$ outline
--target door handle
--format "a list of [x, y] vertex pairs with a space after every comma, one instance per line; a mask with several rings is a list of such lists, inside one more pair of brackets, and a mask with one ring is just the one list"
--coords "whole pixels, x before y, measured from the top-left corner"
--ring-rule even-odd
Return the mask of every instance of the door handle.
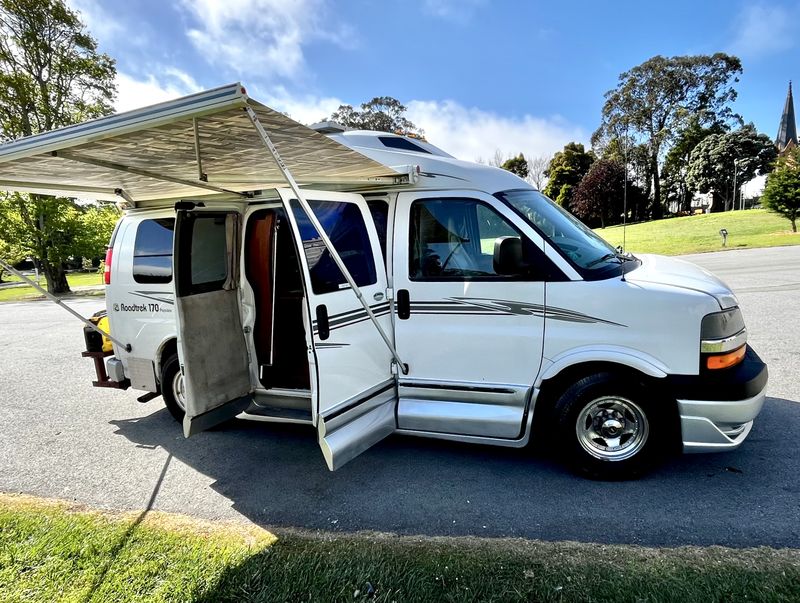
[[397, 314], [399, 319], [405, 320], [410, 317], [410, 298], [409, 291], [405, 289], [401, 289], [397, 291]]
[[318, 336], [320, 340], [325, 340], [329, 338], [330, 334], [330, 327], [328, 313], [326, 305], [323, 304], [316, 306], [317, 329]]

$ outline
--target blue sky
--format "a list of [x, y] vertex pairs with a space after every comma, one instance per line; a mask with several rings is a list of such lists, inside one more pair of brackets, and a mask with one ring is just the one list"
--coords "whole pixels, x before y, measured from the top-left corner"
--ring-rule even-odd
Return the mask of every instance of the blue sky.
[[729, 52], [741, 57], [744, 67], [735, 109], [769, 136], [775, 137], [789, 79], [800, 76], [796, 25], [800, 20], [799, 2], [683, 1], [542, 2], [537, 0], [340, 0], [67, 0], [81, 15], [103, 50], [118, 59], [120, 109], [129, 109], [234, 81], [243, 81], [252, 96], [306, 124], [330, 114], [341, 102], [357, 104], [377, 95], [394, 96], [409, 106], [409, 117], [423, 129], [431, 142], [464, 159], [490, 158], [498, 148], [503, 154], [550, 155], [572, 139], [586, 143], [599, 122], [604, 92], [614, 87], [620, 73], [656, 54], [671, 55]]

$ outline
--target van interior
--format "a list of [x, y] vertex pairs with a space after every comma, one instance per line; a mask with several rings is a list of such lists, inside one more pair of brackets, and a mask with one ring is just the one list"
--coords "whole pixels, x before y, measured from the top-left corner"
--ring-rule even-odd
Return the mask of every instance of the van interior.
[[245, 239], [245, 275], [253, 290], [255, 298], [256, 316], [253, 333], [261, 385], [266, 389], [310, 390], [310, 380], [306, 344], [306, 336], [303, 324], [303, 302], [304, 290], [299, 260], [290, 226], [283, 209], [263, 209], [252, 214], [247, 224]]

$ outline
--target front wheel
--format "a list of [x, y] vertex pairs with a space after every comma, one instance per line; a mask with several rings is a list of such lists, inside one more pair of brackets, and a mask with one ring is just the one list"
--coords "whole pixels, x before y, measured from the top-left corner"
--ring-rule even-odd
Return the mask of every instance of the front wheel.
[[629, 379], [610, 373], [599, 373], [584, 378], [570, 386], [557, 401], [555, 411], [558, 433], [557, 441], [566, 461], [576, 472], [595, 479], [629, 479], [638, 477], [655, 466], [668, 448], [669, 422], [664, 401], [650, 399], [642, 386]]
[[180, 369], [180, 364], [177, 354], [172, 354], [165, 361], [162, 366], [161, 379], [161, 391], [166, 407], [177, 422], [182, 423], [185, 415], [185, 394], [184, 379]]

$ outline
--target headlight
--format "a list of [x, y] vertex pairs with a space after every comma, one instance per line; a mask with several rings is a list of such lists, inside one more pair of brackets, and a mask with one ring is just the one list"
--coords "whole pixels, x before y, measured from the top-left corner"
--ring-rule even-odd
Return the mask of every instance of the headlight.
[[701, 344], [702, 364], [705, 368], [713, 370], [728, 368], [741, 362], [745, 355], [747, 338], [747, 334], [741, 312], [738, 307], [708, 315], [703, 318], [701, 325]]
[[739, 308], [735, 307], [725, 311], [707, 315], [702, 319], [701, 330], [701, 340], [712, 340], [721, 339], [735, 335], [745, 328], [743, 317]]

